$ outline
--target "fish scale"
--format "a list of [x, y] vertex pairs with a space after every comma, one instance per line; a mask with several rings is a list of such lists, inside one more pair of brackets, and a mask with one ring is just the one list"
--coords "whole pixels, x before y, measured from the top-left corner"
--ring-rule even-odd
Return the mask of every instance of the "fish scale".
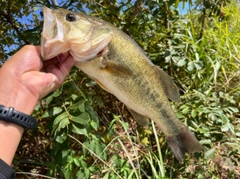
[[[133, 39], [123, 32], [111, 24], [101, 19], [80, 13], [73, 12], [63, 9], [52, 10], [44, 6], [44, 23], [41, 42], [41, 54], [44, 60], [49, 60], [53, 57], [69, 50], [76, 62], [76, 66], [81, 70], [92, 78], [104, 89], [114, 95], [127, 106], [134, 119], [143, 125], [148, 125], [149, 119], [153, 120], [164, 134], [170, 148], [177, 159], [182, 163], [185, 153], [197, 152], [203, 149], [201, 145], [187, 127], [179, 120], [174, 112], [168, 99], [179, 102], [179, 93], [178, 88], [170, 77], [162, 70], [153, 64], [147, 57], [143, 51]], [[71, 18], [67, 17], [71, 14]]]

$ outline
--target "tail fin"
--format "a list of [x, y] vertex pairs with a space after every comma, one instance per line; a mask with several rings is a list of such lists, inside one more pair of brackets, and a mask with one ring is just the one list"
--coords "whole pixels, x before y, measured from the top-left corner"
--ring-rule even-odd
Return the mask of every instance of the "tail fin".
[[166, 136], [166, 138], [167, 142], [173, 153], [180, 163], [182, 163], [185, 155], [185, 153], [189, 153], [198, 152], [202, 150], [203, 150], [203, 148], [198, 141], [187, 127], [185, 126], [179, 134], [172, 136]]

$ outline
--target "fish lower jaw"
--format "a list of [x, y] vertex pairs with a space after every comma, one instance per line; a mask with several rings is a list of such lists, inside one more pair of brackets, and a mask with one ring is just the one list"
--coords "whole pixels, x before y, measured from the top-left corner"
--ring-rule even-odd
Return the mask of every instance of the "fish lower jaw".
[[107, 47], [106, 45], [102, 45], [95, 48], [91, 48], [83, 52], [79, 53], [76, 52], [76, 50], [70, 49], [70, 54], [73, 56], [74, 60], [79, 62], [84, 61], [90, 60], [96, 57], [99, 57], [105, 54]]
[[70, 50], [70, 53], [75, 61], [80, 62], [87, 61], [91, 59], [92, 59], [97, 56], [96, 53], [92, 54], [91, 53], [89, 54], [82, 53], [80, 54], [76, 53], [72, 50]]
[[108, 45], [113, 36], [109, 35], [107, 37], [103, 38], [102, 39], [102, 40], [97, 42], [97, 43], [86, 42], [85, 44], [79, 44], [77, 47], [76, 44], [72, 45], [71, 46], [70, 52], [73, 57], [75, 61], [80, 61], [78, 62], [85, 61], [92, 59], [96, 57], [100, 57], [101, 56], [106, 57], [108, 50]]

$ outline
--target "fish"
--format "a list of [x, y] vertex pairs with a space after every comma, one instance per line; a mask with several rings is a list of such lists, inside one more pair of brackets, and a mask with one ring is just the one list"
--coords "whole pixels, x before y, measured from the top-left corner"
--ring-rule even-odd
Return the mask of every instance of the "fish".
[[199, 142], [187, 126], [180, 121], [172, 108], [170, 100], [176, 102], [180, 101], [179, 89], [170, 76], [160, 68], [151, 62], [141, 47], [128, 35], [109, 22], [103, 20], [97, 17], [90, 16], [83, 13], [75, 12], [60, 8], [54, 10], [46, 7], [43, 8], [44, 16], [44, 22], [41, 40], [41, 55], [44, 60], [48, 60], [62, 53], [69, 51], [76, 62], [77, 67], [97, 82], [103, 89], [112, 94], [125, 104], [134, 119], [143, 126], [149, 125], [149, 120], [153, 120], [165, 136], [167, 143], [177, 160], [182, 163], [186, 153], [200, 152], [204, 149]]

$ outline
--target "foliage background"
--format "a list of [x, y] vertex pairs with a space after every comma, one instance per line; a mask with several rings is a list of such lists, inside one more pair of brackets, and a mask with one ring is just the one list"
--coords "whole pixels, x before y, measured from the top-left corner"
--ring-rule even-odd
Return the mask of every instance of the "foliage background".
[[[172, 105], [178, 116], [194, 133], [206, 150], [202, 153], [187, 156], [183, 165], [177, 162], [168, 148], [162, 135], [157, 132], [153, 124], [146, 128], [141, 127], [131, 118], [124, 105], [113, 96], [102, 90], [94, 82], [81, 72], [74, 68], [60, 89], [43, 99], [39, 102], [33, 115], [39, 120], [39, 127], [33, 131], [26, 131], [14, 160], [13, 166], [17, 172], [17, 178], [112, 178], [135, 178], [139, 179], [178, 178], [240, 178], [240, 119], [239, 111], [240, 85], [239, 54], [240, 40], [239, 31], [240, 27], [239, 2], [227, 0], [137, 0], [133, 1], [129, 0], [118, 1], [114, 0], [96, 0], [68, 1], [58, 0], [59, 6], [75, 11], [80, 11], [91, 15], [100, 17], [112, 23], [136, 40], [154, 63], [162, 68], [170, 74], [181, 89], [182, 94], [180, 103]], [[25, 44], [39, 45], [43, 18], [41, 12], [41, 6], [47, 6], [53, 8], [56, 1], [44, 0], [19, 0], [11, 1], [1, 0], [0, 15], [0, 53], [1, 65], [13, 54]], [[178, 7], [187, 8], [188, 12], [181, 15], [184, 11]]]

